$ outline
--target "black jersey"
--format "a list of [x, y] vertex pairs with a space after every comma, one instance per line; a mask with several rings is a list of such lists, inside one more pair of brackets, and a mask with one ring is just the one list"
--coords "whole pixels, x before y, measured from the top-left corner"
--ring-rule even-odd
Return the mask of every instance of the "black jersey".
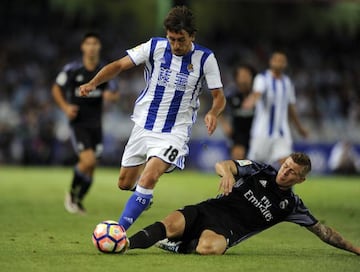
[[235, 176], [236, 182], [231, 193], [228, 196], [222, 195], [215, 199], [208, 200], [202, 203], [211, 213], [216, 214], [218, 220], [225, 222], [237, 238], [231, 242], [230, 247], [247, 238], [280, 222], [287, 221], [295, 223], [304, 226], [312, 226], [318, 222], [305, 206], [300, 198], [290, 189], [285, 191], [280, 189], [275, 180], [277, 172], [272, 166], [248, 160], [235, 161], [239, 173]]
[[76, 61], [66, 65], [58, 75], [55, 82], [60, 86], [68, 102], [79, 107], [78, 115], [75, 119], [71, 120], [71, 125], [80, 125], [90, 127], [101, 127], [101, 118], [103, 99], [102, 93], [106, 90], [117, 91], [117, 84], [115, 80], [112, 80], [106, 83], [100, 85], [87, 96], [84, 97], [80, 96], [79, 86], [88, 82], [95, 76], [104, 65], [100, 64], [92, 71], [88, 71], [83, 65], [82, 61]]
[[254, 114], [254, 109], [248, 110], [242, 109], [242, 105], [247, 96], [248, 95], [241, 92], [234, 88], [230, 94], [226, 97], [228, 110], [227, 111], [231, 117], [232, 121], [232, 125], [234, 133], [233, 138], [236, 138], [236, 134], [240, 133], [241, 134], [249, 134], [251, 127]]

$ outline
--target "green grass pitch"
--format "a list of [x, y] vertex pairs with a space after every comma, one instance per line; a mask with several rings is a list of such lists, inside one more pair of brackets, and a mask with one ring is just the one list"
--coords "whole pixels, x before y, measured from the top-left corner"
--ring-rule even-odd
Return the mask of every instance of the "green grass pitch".
[[[307, 230], [289, 223], [282, 223], [232, 248], [223, 256], [174, 255], [153, 247], [146, 250], [133, 250], [124, 255], [103, 254], [97, 251], [92, 244], [91, 235], [96, 223], [109, 219], [117, 220], [130, 193], [117, 190], [118, 169], [97, 169], [94, 186], [84, 203], [89, 212], [87, 216], [68, 215], [63, 208], [63, 196], [69, 186], [72, 173], [71, 168], [38, 168], [0, 167], [0, 271], [164, 271], [168, 272], [187, 271], [311, 271], [360, 271], [360, 257], [326, 245]], [[297, 186], [296, 191], [318, 219], [333, 227], [355, 244], [360, 245], [360, 179], [352, 177], [319, 177], [311, 176], [306, 183]], [[214, 175], [188, 171], [164, 175], [157, 185], [153, 207], [142, 215], [128, 232], [129, 236], [149, 224], [162, 218], [170, 212], [186, 204], [194, 203], [213, 196], [217, 194], [218, 178]]]

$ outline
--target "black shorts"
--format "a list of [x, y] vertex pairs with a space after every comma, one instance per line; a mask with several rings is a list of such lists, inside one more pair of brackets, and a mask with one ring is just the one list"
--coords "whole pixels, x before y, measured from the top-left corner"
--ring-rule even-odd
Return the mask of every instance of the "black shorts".
[[250, 134], [248, 133], [235, 133], [232, 137], [232, 144], [233, 146], [238, 145], [244, 146], [246, 149], [247, 151], [249, 148]]
[[81, 126], [73, 126], [75, 125], [71, 126], [72, 130], [72, 136], [71, 138], [73, 146], [75, 152], [79, 153], [87, 149], [93, 149], [96, 155], [96, 157], [100, 157], [103, 150], [102, 137], [102, 128], [100, 127], [93, 127], [93, 128]]
[[218, 234], [224, 236], [229, 246], [235, 243], [243, 236], [241, 229], [233, 221], [230, 214], [226, 213], [220, 208], [218, 208], [205, 201], [195, 205], [190, 205], [178, 210], [180, 212], [184, 215], [185, 219], [185, 229], [181, 240], [186, 241], [190, 241], [194, 239], [198, 239], [204, 230], [209, 230], [213, 231]]

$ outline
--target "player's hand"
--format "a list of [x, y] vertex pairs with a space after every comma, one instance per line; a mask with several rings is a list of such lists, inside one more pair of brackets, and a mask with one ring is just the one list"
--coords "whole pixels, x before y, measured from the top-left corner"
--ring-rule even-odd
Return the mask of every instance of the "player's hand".
[[92, 84], [88, 83], [87, 83], [85, 84], [84, 84], [79, 87], [80, 95], [82, 96], [86, 96], [97, 87]]
[[208, 112], [205, 116], [204, 121], [207, 128], [207, 131], [209, 136], [212, 135], [215, 130], [217, 126], [217, 116], [214, 114], [210, 112]]
[[69, 120], [71, 120], [75, 119], [78, 113], [79, 108], [78, 107], [77, 105], [69, 104], [65, 107], [64, 111]]
[[232, 175], [221, 176], [219, 187], [219, 191], [223, 192], [224, 195], [227, 195], [232, 192], [232, 189], [235, 182], [234, 176]]

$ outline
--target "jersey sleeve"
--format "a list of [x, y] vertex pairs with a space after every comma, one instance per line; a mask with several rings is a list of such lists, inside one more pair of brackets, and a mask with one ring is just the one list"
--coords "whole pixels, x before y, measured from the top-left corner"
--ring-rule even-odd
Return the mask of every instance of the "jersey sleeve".
[[265, 76], [263, 74], [259, 74], [255, 76], [253, 87], [253, 91], [256, 92], [264, 93], [266, 90], [266, 85]]
[[152, 40], [150, 38], [150, 40], [126, 51], [129, 56], [136, 66], [137, 65], [142, 64], [148, 60], [150, 55], [151, 43]]
[[318, 221], [310, 212], [301, 199], [297, 196], [296, 197], [296, 202], [294, 210], [292, 212], [284, 221], [291, 222], [297, 224], [301, 226], [307, 227], [315, 225]]
[[206, 60], [204, 64], [204, 73], [207, 85], [210, 90], [213, 89], [218, 89], [223, 87], [221, 80], [220, 72], [218, 64], [216, 59], [213, 53], [211, 53]]
[[296, 102], [295, 89], [293, 83], [289, 80], [290, 81], [289, 85], [290, 83], [289, 94], [289, 104], [295, 104]]
[[253, 174], [263, 168], [264, 168], [264, 165], [258, 163], [250, 160], [234, 160], [234, 162], [236, 165], [237, 169], [237, 173], [236, 177], [238, 178], [247, 176]]

